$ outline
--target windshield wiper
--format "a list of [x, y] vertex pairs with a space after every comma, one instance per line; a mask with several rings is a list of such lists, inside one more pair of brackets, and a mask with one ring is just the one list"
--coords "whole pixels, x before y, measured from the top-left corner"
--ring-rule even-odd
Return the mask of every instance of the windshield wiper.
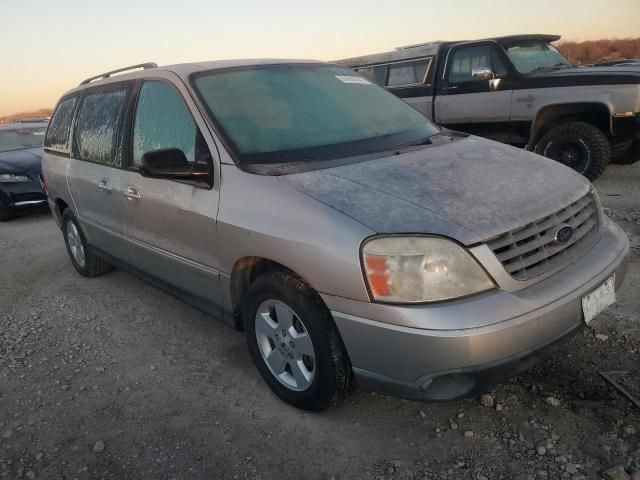
[[557, 63], [557, 64], [549, 66], [543, 66], [537, 67], [530, 71], [529, 73], [533, 73], [541, 71], [550, 71], [562, 69], [567, 68], [573, 68], [573, 66], [569, 64], [563, 63]]

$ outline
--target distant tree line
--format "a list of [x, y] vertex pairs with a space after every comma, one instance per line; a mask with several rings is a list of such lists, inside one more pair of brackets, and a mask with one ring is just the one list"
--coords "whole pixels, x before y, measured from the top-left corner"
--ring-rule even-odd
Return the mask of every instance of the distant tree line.
[[591, 64], [609, 60], [630, 59], [640, 59], [640, 38], [627, 38], [623, 39], [606, 39], [576, 42], [574, 41], [561, 41], [555, 45], [566, 58], [573, 64], [578, 65]]
[[42, 108], [37, 110], [27, 111], [21, 112], [4, 116], [0, 116], [0, 124], [4, 124], [11, 123], [17, 120], [20, 120], [32, 118], [47, 118], [51, 116], [52, 112], [52, 108]]

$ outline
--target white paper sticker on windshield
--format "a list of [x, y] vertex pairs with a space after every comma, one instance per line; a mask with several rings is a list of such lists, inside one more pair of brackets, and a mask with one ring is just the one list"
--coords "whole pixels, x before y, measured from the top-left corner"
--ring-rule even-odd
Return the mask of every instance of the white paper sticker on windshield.
[[338, 75], [336, 75], [336, 78], [344, 83], [357, 84], [364, 84], [369, 85], [372, 83], [370, 82], [364, 78], [356, 76]]

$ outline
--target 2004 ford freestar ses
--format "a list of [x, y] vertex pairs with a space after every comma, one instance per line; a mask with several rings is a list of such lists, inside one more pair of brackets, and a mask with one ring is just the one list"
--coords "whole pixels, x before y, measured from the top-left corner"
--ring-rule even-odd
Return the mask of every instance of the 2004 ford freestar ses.
[[588, 181], [567, 167], [523, 150], [439, 128], [402, 101], [345, 67], [312, 61], [244, 60], [166, 66], [139, 65], [142, 69], [114, 76], [112, 71], [87, 80], [60, 99], [46, 134], [43, 167], [51, 208], [63, 233], [72, 264], [85, 277], [105, 273], [113, 265], [124, 268], [245, 332], [250, 351], [264, 380], [281, 399], [303, 409], [321, 410], [345, 397], [357, 379], [364, 387], [411, 399], [444, 400], [473, 395], [529, 365], [569, 337], [615, 300], [615, 290], [624, 279], [629, 242], [621, 229], [603, 215], [596, 192]]

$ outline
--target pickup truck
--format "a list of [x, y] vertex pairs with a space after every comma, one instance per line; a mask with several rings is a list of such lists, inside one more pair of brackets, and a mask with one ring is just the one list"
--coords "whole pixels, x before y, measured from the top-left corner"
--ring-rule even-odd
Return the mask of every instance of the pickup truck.
[[601, 175], [614, 153], [623, 151], [627, 164], [640, 159], [640, 66], [634, 64], [580, 68], [574, 67], [552, 45], [561, 36], [536, 34], [500, 37], [471, 41], [435, 42], [400, 47], [393, 51], [340, 60], [335, 62], [349, 67], [398, 96], [435, 122], [447, 128], [461, 131], [526, 148], [560, 162], [578, 171], [591, 180]]

